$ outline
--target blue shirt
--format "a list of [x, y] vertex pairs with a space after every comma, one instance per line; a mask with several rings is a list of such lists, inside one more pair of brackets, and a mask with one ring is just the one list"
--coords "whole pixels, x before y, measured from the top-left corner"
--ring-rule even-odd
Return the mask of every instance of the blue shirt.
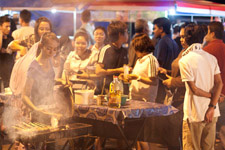
[[154, 55], [157, 59], [160, 65], [160, 67], [164, 68], [168, 70], [171, 70], [171, 64], [174, 59], [178, 56], [179, 52], [179, 48], [176, 42], [172, 39], [170, 35], [166, 35], [162, 37], [158, 42], [155, 47]]

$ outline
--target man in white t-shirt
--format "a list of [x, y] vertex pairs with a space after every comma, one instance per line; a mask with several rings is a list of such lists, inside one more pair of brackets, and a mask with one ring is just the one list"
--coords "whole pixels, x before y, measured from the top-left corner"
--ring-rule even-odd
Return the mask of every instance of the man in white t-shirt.
[[21, 28], [20, 28], [16, 30], [12, 33], [12, 38], [13, 36], [14, 40], [22, 40], [26, 37], [32, 34], [34, 34], [34, 28], [30, 26], [29, 27], [29, 23], [31, 19], [31, 13], [27, 10], [25, 9], [20, 12], [19, 23], [20, 21]]
[[179, 64], [181, 73], [182, 81], [185, 82], [186, 91], [184, 101], [184, 107], [183, 130], [183, 150], [214, 150], [216, 123], [217, 119], [220, 114], [217, 102], [222, 89], [222, 82], [220, 74], [220, 70], [217, 61], [215, 57], [201, 49], [201, 44], [193, 44], [184, 52]]

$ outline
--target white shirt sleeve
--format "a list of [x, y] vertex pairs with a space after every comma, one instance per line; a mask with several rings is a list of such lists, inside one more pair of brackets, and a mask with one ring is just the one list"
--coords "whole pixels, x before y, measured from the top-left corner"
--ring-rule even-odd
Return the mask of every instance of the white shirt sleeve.
[[149, 57], [150, 61], [149, 66], [149, 70], [148, 77], [156, 77], [157, 75], [157, 70], [159, 66], [157, 59], [156, 59], [153, 57]]
[[188, 81], [194, 81], [194, 78], [193, 73], [191, 68], [188, 64], [184, 59], [181, 59], [179, 62], [179, 66], [180, 70], [181, 78], [183, 82]]
[[214, 75], [221, 73], [218, 63], [217, 59], [215, 58], [216, 63]]
[[111, 46], [109, 44], [105, 46], [101, 49], [98, 60], [99, 61], [97, 62], [102, 64], [104, 59], [106, 50]]

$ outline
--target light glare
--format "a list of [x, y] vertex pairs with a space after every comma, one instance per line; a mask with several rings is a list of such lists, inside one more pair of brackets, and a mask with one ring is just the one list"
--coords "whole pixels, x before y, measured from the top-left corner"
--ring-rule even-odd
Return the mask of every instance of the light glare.
[[52, 13], [56, 13], [57, 10], [53, 8], [52, 10], [51, 8], [51, 11]]

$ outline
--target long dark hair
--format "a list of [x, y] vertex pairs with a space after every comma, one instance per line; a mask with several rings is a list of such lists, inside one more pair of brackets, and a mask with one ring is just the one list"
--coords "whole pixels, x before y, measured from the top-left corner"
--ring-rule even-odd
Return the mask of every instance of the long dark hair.
[[48, 18], [44, 17], [41, 17], [37, 19], [35, 23], [34, 31], [35, 37], [35, 42], [41, 41], [40, 40], [41, 36], [40, 38], [38, 34], [38, 29], [41, 22], [45, 22], [49, 23], [51, 33], [52, 31], [52, 24]]

